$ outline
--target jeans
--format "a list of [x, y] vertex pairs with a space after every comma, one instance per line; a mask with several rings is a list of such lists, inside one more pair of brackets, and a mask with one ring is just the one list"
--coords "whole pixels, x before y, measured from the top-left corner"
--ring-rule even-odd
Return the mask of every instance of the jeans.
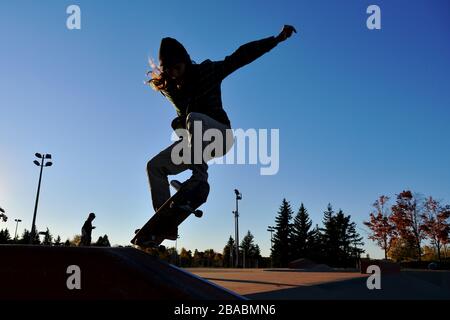
[[[151, 193], [153, 206], [155, 211], [165, 203], [170, 197], [170, 190], [169, 186], [168, 175], [176, 175], [188, 169], [192, 170], [192, 175], [186, 183], [190, 181], [200, 181], [207, 182], [208, 176], [208, 166], [206, 162], [214, 157], [220, 157], [227, 153], [231, 148], [233, 144], [233, 136], [229, 126], [221, 123], [202, 113], [190, 112], [186, 118], [186, 127], [188, 139], [188, 145], [192, 156], [189, 163], [183, 162], [179, 164], [174, 163], [172, 159], [172, 150], [180, 143], [186, 143], [186, 141], [179, 140], [175, 142], [151, 159], [147, 164], [147, 171]], [[193, 162], [196, 140], [195, 134], [201, 133], [203, 138], [204, 132], [209, 129], [217, 129], [221, 132], [222, 142], [224, 148], [212, 156], [206, 159], [202, 157], [201, 161]], [[212, 142], [201, 139], [201, 150], [203, 151], [206, 146]], [[201, 123], [202, 132], [198, 132], [194, 130], [194, 125], [198, 125]]]

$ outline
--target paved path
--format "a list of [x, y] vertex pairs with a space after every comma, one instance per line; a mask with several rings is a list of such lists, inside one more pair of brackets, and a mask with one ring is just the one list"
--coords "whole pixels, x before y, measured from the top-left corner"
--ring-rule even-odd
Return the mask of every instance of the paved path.
[[393, 299], [397, 300], [410, 299], [450, 299], [450, 272], [416, 271], [404, 271], [399, 274], [381, 275], [381, 290], [368, 290], [367, 285], [367, 275], [354, 272], [303, 272], [285, 269], [274, 271], [266, 271], [259, 269], [197, 269], [193, 268], [188, 270], [197, 275], [251, 299], [280, 299], [284, 300], [297, 299], [367, 299], [371, 300], [384, 299]]
[[366, 275], [354, 272], [297, 272], [289, 270], [265, 271], [262, 269], [215, 269], [192, 268], [187, 270], [197, 275], [242, 295], [247, 295], [257, 293], [266, 292], [303, 286], [310, 286], [317, 285], [339, 281], [362, 278], [366, 278]]

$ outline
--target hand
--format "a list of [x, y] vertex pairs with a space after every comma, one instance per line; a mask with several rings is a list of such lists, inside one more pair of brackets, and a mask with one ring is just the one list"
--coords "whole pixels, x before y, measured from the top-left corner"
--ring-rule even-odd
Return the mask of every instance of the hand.
[[293, 26], [289, 25], [284, 25], [283, 29], [282, 30], [278, 36], [276, 38], [278, 41], [279, 42], [285, 41], [287, 38], [291, 37], [291, 36], [294, 32], [297, 33], [296, 29]]

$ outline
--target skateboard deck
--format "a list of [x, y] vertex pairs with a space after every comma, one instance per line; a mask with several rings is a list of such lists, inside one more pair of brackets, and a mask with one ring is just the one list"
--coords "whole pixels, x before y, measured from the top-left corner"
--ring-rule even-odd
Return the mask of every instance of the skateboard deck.
[[[140, 230], [139, 229], [131, 241], [131, 243], [140, 247], [157, 247], [165, 240], [176, 240], [178, 233], [178, 226], [188, 218], [192, 213], [198, 217], [202, 216], [202, 211], [197, 209], [201, 204], [205, 202], [209, 191], [209, 185], [204, 185], [191, 188], [187, 190], [183, 187], [179, 190], [162, 205]], [[189, 209], [179, 207], [187, 204], [191, 204]]]

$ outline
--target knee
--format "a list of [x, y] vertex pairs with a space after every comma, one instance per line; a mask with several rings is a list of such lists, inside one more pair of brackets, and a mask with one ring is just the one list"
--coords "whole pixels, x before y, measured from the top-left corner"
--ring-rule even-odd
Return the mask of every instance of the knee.
[[161, 165], [160, 162], [157, 157], [155, 157], [153, 158], [147, 162], [146, 170], [147, 170], [148, 175], [150, 175], [156, 172], [161, 169]]

